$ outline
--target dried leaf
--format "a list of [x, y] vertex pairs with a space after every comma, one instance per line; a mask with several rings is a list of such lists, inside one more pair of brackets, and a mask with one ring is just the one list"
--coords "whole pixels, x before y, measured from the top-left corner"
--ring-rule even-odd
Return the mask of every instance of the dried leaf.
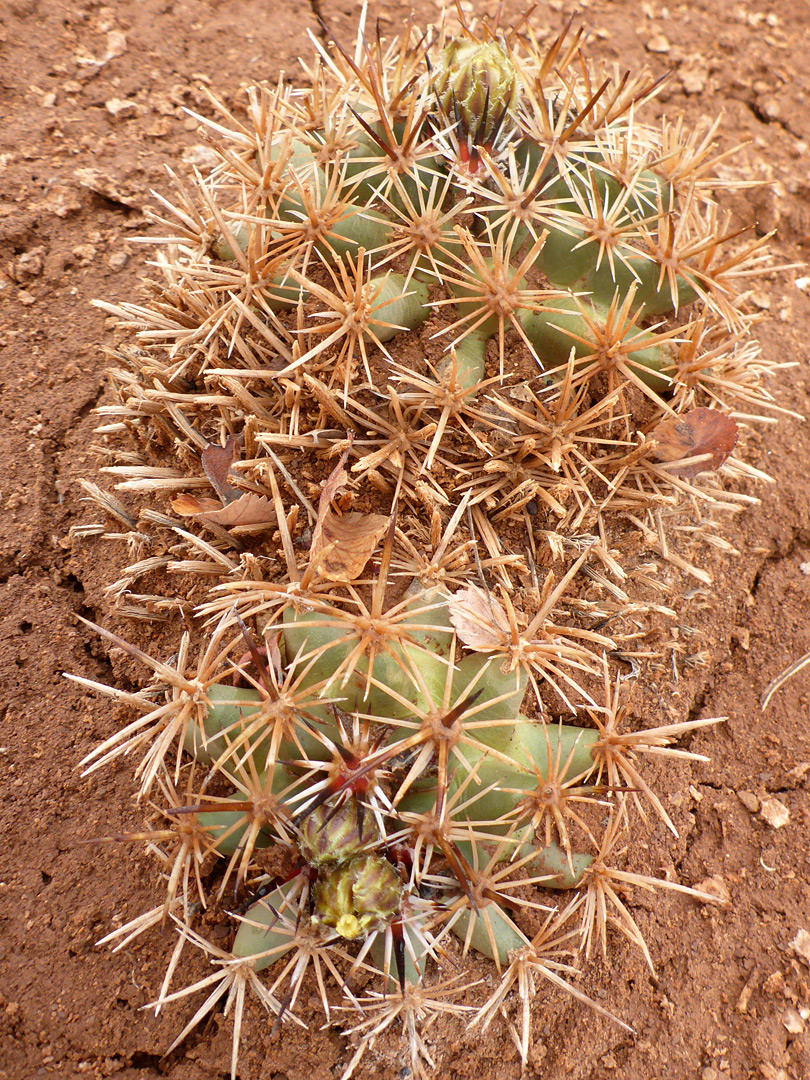
[[239, 499], [242, 495], [241, 491], [229, 483], [228, 476], [241, 440], [241, 435], [232, 435], [226, 442], [225, 446], [217, 446], [210, 443], [201, 453], [201, 464], [210, 483], [219, 496], [224, 505]]
[[320, 521], [330, 507], [332, 501], [346, 484], [349, 478], [347, 472], [344, 467], [350, 451], [349, 445], [342, 454], [339, 460], [324, 484], [318, 504], [318, 519], [313, 534], [313, 542], [317, 534]]
[[172, 500], [171, 504], [174, 511], [181, 516], [186, 517], [197, 516], [204, 513], [215, 512], [222, 509], [221, 501], [209, 498], [198, 498], [187, 493], [183, 493]]
[[267, 497], [251, 492], [242, 492], [228, 482], [227, 478], [241, 439], [239, 435], [229, 437], [224, 447], [210, 445], [201, 453], [201, 461], [208, 480], [220, 496], [220, 500], [196, 497], [188, 494], [181, 494], [172, 501], [172, 509], [182, 517], [192, 517], [205, 523], [218, 525], [226, 528], [254, 526], [268, 526], [276, 523], [276, 514], [273, 506]]
[[449, 617], [459, 639], [466, 647], [478, 652], [491, 652], [501, 648], [510, 639], [511, 631], [508, 618], [503, 607], [496, 598], [477, 586], [471, 585], [452, 595], [448, 601]]
[[389, 527], [389, 520], [385, 515], [355, 513], [337, 514], [331, 508], [331, 504], [348, 480], [348, 474], [344, 467], [349, 451], [347, 447], [323, 487], [318, 506], [318, 517], [313, 530], [310, 557], [311, 563], [323, 578], [333, 581], [351, 581], [360, 576], [377, 544]]
[[652, 453], [656, 460], [669, 463], [702, 456], [705, 460], [686, 463], [669, 471], [691, 480], [701, 472], [719, 468], [732, 452], [738, 440], [738, 427], [735, 421], [717, 410], [701, 407], [692, 410], [682, 416], [670, 418], [661, 422], [653, 429], [651, 436], [654, 441]]
[[223, 507], [216, 499], [200, 499], [183, 493], [172, 501], [172, 509], [182, 517], [193, 517], [205, 523], [215, 524], [228, 528], [236, 526], [263, 525], [275, 524], [276, 516], [272, 504], [266, 497], [249, 492]]
[[318, 532], [317, 543], [314, 531], [311, 552], [311, 561], [321, 576], [331, 581], [351, 581], [360, 576], [376, 546], [389, 527], [389, 520], [385, 515], [352, 513], [338, 515], [328, 508], [326, 514], [319, 518], [316, 528]]

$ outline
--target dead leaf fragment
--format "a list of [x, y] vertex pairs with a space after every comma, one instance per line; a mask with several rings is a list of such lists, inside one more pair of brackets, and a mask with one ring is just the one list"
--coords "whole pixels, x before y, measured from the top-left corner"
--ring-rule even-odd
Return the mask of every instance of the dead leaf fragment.
[[211, 443], [201, 452], [201, 463], [206, 476], [223, 503], [229, 503], [240, 498], [242, 494], [241, 490], [233, 486], [227, 479], [241, 440], [241, 435], [230, 436], [223, 447]]
[[360, 576], [378, 543], [389, 528], [389, 519], [385, 515], [352, 513], [340, 515], [328, 508], [326, 512], [316, 525], [317, 543], [314, 531], [311, 552], [311, 562], [323, 578], [332, 581], [352, 581]]
[[312, 535], [310, 561], [321, 577], [331, 581], [353, 581], [362, 573], [377, 544], [389, 527], [389, 518], [383, 515], [354, 513], [337, 514], [330, 506], [349, 478], [344, 466], [351, 448], [347, 448], [323, 486], [318, 506], [318, 516]]
[[738, 439], [738, 427], [735, 421], [717, 410], [700, 407], [692, 410], [681, 416], [667, 419], [658, 424], [650, 434], [653, 441], [652, 455], [656, 460], [667, 463], [682, 463], [667, 471], [691, 480], [703, 471], [718, 469], [733, 451]]
[[459, 639], [464, 645], [476, 652], [491, 652], [501, 648], [509, 641], [511, 634], [510, 624], [504, 608], [496, 598], [476, 585], [471, 585], [452, 595], [448, 601], [449, 617]]
[[275, 511], [267, 497], [248, 492], [224, 506], [214, 499], [200, 499], [187, 494], [182, 494], [172, 500], [172, 508], [179, 516], [192, 517], [205, 523], [216, 524], [226, 528], [255, 525], [273, 525], [276, 521]]
[[181, 494], [172, 501], [172, 509], [182, 517], [192, 517], [205, 523], [218, 525], [227, 528], [254, 526], [267, 526], [277, 523], [275, 509], [267, 497], [251, 492], [244, 492], [229, 483], [228, 476], [241, 440], [240, 434], [229, 437], [224, 446], [210, 444], [201, 452], [201, 464], [208, 480], [219, 496], [219, 500], [197, 497], [187, 494]]

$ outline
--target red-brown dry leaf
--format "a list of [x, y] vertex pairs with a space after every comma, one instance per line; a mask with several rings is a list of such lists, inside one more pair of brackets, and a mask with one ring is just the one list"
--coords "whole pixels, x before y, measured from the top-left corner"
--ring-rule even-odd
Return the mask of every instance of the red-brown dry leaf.
[[344, 467], [349, 451], [347, 447], [323, 487], [318, 506], [318, 518], [312, 533], [311, 563], [322, 577], [332, 581], [353, 581], [362, 573], [375, 547], [388, 528], [389, 520], [387, 516], [376, 514], [348, 513], [340, 515], [331, 510], [331, 503], [348, 480], [348, 474]]
[[463, 644], [474, 651], [483, 652], [490, 652], [502, 647], [510, 637], [510, 627], [507, 615], [503, 607], [496, 598], [477, 586], [471, 585], [452, 595], [448, 602], [449, 617], [459, 639]]
[[718, 469], [733, 451], [738, 439], [738, 426], [734, 420], [717, 410], [701, 407], [692, 410], [682, 416], [669, 418], [661, 422], [653, 429], [651, 436], [654, 441], [651, 455], [661, 462], [675, 462], [700, 456], [711, 455], [710, 458], [676, 467], [668, 471], [691, 480], [703, 471]]
[[201, 452], [201, 463], [204, 471], [209, 481], [219, 496], [223, 504], [228, 504], [240, 498], [242, 492], [228, 482], [228, 476], [239, 446], [241, 435], [230, 436], [223, 447], [210, 444]]
[[275, 523], [276, 515], [271, 503], [266, 497], [249, 492], [224, 506], [212, 499], [200, 499], [187, 494], [182, 494], [172, 500], [172, 509], [182, 517], [192, 517], [203, 522], [217, 524], [226, 528], [237, 526], [260, 525], [270, 525]]

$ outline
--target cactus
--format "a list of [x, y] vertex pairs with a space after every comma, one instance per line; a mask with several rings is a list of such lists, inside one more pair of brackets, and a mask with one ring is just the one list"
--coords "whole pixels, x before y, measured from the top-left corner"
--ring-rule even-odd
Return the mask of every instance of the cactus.
[[[569, 982], [576, 957], [606, 950], [610, 925], [652, 958], [621, 893], [627, 886], [693, 890], [613, 865], [628, 814], [649, 806], [674, 833], [675, 826], [644, 776], [644, 754], [699, 758], [670, 744], [716, 718], [621, 731], [632, 714], [613, 659], [631, 646], [637, 618], [669, 613], [661, 603], [625, 592], [633, 543], [699, 577], [665, 527], [683, 505], [733, 510], [748, 498], [695, 475], [694, 465], [733, 477], [745, 468], [714, 438], [713, 420], [744, 403], [749, 422], [770, 403], [736, 283], [762, 267], [761, 241], [741, 242], [713, 202], [712, 145], [717, 126], [686, 135], [678, 125], [648, 128], [635, 117], [659, 84], [604, 71], [582, 59], [579, 34], [563, 33], [543, 51], [530, 32], [471, 25], [373, 46], [364, 36], [364, 14], [354, 49], [318, 46], [307, 92], [279, 85], [248, 90], [245, 116], [206, 120], [220, 164], [162, 201], [156, 279], [146, 304], [101, 305], [137, 332], [138, 349], [120, 350], [111, 377], [120, 397], [101, 432], [135, 438], [142, 458], [111, 467], [122, 489], [178, 492], [210, 481], [220, 500], [175, 497], [172, 517], [150, 506], [128, 540], [143, 547], [168, 530], [165, 559], [136, 561], [114, 587], [123, 614], [165, 618], [169, 595], [132, 593], [133, 582], [158, 568], [192, 575], [204, 637], [195, 666], [187, 635], [173, 663], [159, 662], [103, 629], [101, 633], [152, 667], [166, 700], [78, 681], [133, 705], [143, 714], [89, 755], [88, 772], [135, 751], [140, 799], [164, 797], [161, 828], [146, 834], [171, 868], [166, 902], [109, 937], [121, 945], [172, 914], [181, 934], [156, 1007], [209, 987], [209, 998], [175, 1043], [223, 996], [235, 1017], [233, 1076], [247, 989], [280, 1021], [296, 1022], [295, 1003], [311, 965], [327, 1018], [340, 997], [370, 1016], [352, 1029], [360, 1044], [343, 1077], [382, 1031], [401, 1019], [416, 1076], [433, 1066], [419, 1026], [439, 1012], [462, 1016], [461, 982], [436, 981], [436, 959], [449, 949], [489, 956], [502, 980], [469, 1020], [486, 1028], [512, 994], [521, 1001], [521, 1061], [528, 1063], [536, 975], [607, 1015]], [[189, 942], [210, 954], [218, 972], [183, 990], [170, 990], [180, 952]], [[708, 412], [709, 440], [663, 453], [665, 422]], [[200, 905], [227, 911], [234, 934], [231, 952], [206, 943], [197, 922]], [[352, 975], [359, 970], [377, 975], [369, 997], [355, 998]], [[618, 604], [586, 594], [588, 581], [600, 582]], [[537, 909], [548, 913], [539, 933], [528, 928]]]

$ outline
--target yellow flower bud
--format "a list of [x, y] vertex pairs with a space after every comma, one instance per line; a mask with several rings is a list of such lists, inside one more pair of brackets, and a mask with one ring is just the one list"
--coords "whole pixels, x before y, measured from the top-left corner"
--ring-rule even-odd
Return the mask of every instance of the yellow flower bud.
[[459, 120], [462, 135], [472, 139], [473, 145], [485, 145], [494, 134], [496, 126], [516, 104], [519, 91], [519, 82], [516, 70], [510, 58], [496, 41], [479, 42], [465, 38], [455, 38], [450, 41], [443, 51], [433, 84], [443, 111], [451, 121]]
[[401, 881], [392, 865], [384, 857], [369, 855], [356, 858], [329, 871], [322, 870], [314, 888], [314, 913], [317, 920], [335, 929], [340, 936], [352, 940], [363, 937], [392, 919], [398, 911], [402, 889]]

